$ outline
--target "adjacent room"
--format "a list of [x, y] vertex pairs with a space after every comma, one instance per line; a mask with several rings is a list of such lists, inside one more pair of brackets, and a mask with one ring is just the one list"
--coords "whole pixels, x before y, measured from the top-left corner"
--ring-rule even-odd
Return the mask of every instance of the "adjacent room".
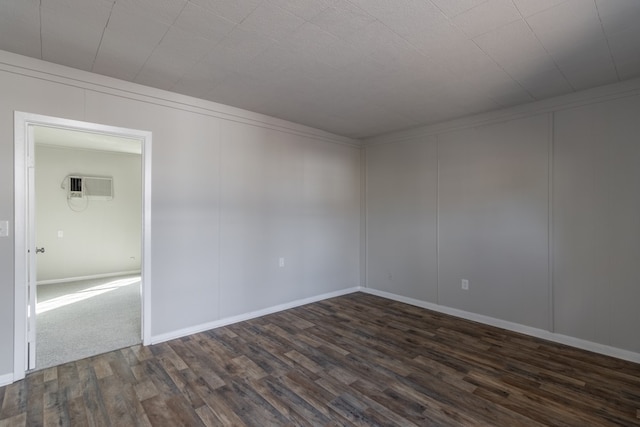
[[[640, 425], [640, 287], [636, 272], [640, 247], [640, 3], [633, 0], [183, 0], [8, 0], [0, 2], [0, 426], [63, 425], [432, 425], [443, 426]], [[56, 141], [38, 139], [42, 130], [57, 134]]]
[[141, 343], [141, 296], [140, 276], [141, 268], [142, 208], [141, 146], [139, 141], [113, 137], [108, 135], [39, 126], [34, 128], [35, 162], [34, 231], [37, 249], [36, 278], [36, 359], [35, 368], [41, 369]]

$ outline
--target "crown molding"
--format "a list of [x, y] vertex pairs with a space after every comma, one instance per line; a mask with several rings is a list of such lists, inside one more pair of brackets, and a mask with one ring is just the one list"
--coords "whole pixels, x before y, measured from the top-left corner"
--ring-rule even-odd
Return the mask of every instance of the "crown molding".
[[238, 123], [285, 132], [322, 141], [357, 147], [361, 147], [362, 141], [334, 134], [314, 128], [242, 109], [164, 90], [150, 87], [57, 64], [0, 50], [0, 71], [7, 72], [87, 90], [116, 96], [204, 115]]
[[598, 87], [552, 98], [512, 107], [460, 118], [436, 124], [414, 128], [382, 135], [362, 140], [364, 147], [382, 144], [406, 141], [468, 128], [554, 112], [621, 98], [640, 95], [640, 77], [622, 82]]

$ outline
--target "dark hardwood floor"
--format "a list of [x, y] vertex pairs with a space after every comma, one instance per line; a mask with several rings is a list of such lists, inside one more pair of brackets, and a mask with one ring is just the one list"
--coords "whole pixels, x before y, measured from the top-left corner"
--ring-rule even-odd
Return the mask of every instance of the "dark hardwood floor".
[[490, 426], [640, 426], [640, 365], [497, 329], [362, 293], [354, 293], [149, 347], [136, 346], [29, 374], [26, 379], [0, 389], [0, 426], [70, 425], [75, 426], [203, 426], [240, 425], [263, 426], [299, 425]]

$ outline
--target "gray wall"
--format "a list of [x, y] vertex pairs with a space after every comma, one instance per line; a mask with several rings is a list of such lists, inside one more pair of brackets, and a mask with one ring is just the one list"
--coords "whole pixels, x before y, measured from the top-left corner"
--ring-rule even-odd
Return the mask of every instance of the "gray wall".
[[[142, 225], [142, 195], [141, 156], [137, 154], [118, 153], [93, 150], [55, 147], [37, 144], [35, 156], [36, 218], [36, 246], [47, 249], [37, 257], [37, 281], [43, 281], [140, 270]], [[113, 178], [114, 199], [110, 200], [67, 200], [67, 190], [60, 187], [63, 179], [70, 174], [90, 176], [108, 176]], [[58, 231], [63, 231], [63, 237], [58, 237]]]
[[[490, 124], [471, 124], [433, 131], [385, 145], [395, 137], [382, 138], [366, 148], [366, 274], [371, 288], [639, 352], [640, 339], [634, 329], [640, 320], [635, 304], [640, 298], [633, 267], [637, 259], [640, 204], [637, 188], [640, 147], [637, 140], [640, 111], [639, 82], [634, 96], [603, 101], [601, 95], [580, 95], [579, 105], [546, 113], [516, 111], [520, 119], [492, 119]], [[152, 256], [152, 333], [155, 337], [254, 310], [360, 285], [360, 215], [361, 191], [360, 149], [343, 138], [258, 115], [0, 52], [0, 219], [13, 219], [13, 110], [153, 131]], [[0, 377], [13, 372], [13, 238], [0, 238]], [[469, 291], [459, 289], [462, 277], [471, 281]], [[278, 258], [285, 257], [285, 268], [278, 268]]]
[[[582, 99], [579, 106], [542, 113], [519, 113], [520, 119], [489, 119], [486, 125], [458, 124], [454, 130], [427, 129], [392, 143], [403, 135], [391, 135], [370, 142], [366, 149], [367, 169], [367, 287], [382, 291], [639, 353], [640, 289], [634, 267], [640, 253], [640, 143], [640, 97], [636, 95], [603, 102], [595, 95], [592, 101]], [[470, 280], [469, 290], [461, 290], [461, 278]], [[398, 265], [407, 270], [397, 275]]]
[[437, 258], [437, 185], [438, 179], [436, 138], [426, 138], [419, 142], [411, 141], [378, 146], [367, 150], [367, 183], [366, 190], [367, 218], [367, 279], [370, 287], [392, 293], [427, 301], [436, 301], [438, 297]]
[[640, 258], [640, 95], [629, 98], [589, 105], [559, 112], [555, 116], [554, 136], [553, 239], [554, 315], [556, 332], [639, 352], [640, 348], [640, 307], [640, 282], [637, 277]]
[[[151, 131], [153, 135], [151, 253], [152, 335], [157, 336], [208, 323], [230, 316], [360, 285], [360, 148], [352, 141], [302, 126], [228, 107], [122, 82], [6, 53], [0, 52], [0, 219], [13, 219], [14, 206], [13, 191], [14, 158], [13, 123], [14, 110]], [[0, 239], [0, 377], [13, 373], [14, 296], [13, 263], [14, 241], [12, 237]], [[285, 257], [285, 267], [278, 268], [279, 257]]]
[[[444, 305], [540, 328], [548, 326], [548, 168], [548, 118], [543, 115], [443, 134], [438, 137], [440, 171], [439, 192], [439, 303]], [[469, 290], [461, 290], [461, 279], [469, 280]]]

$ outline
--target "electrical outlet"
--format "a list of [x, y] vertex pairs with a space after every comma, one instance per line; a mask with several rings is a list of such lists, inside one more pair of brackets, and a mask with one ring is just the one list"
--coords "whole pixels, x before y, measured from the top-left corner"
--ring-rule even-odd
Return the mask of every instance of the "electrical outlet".
[[469, 288], [469, 280], [465, 279], [462, 279], [461, 282], [461, 286], [463, 290], [468, 290]]
[[281, 267], [281, 268], [285, 266], [285, 261], [284, 257], [280, 257], [279, 260], [279, 267]]
[[0, 237], [8, 237], [9, 235], [9, 221], [7, 220], [0, 220]]

